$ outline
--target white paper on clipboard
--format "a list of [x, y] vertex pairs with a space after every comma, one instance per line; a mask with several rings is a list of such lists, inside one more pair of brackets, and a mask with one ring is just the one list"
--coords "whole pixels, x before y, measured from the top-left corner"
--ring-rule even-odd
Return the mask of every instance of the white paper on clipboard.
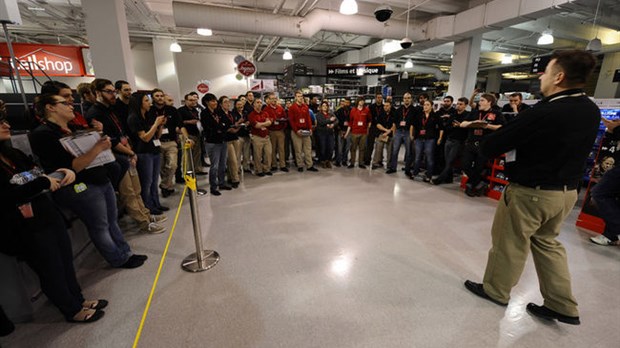
[[[81, 133], [61, 138], [60, 141], [63, 147], [74, 156], [78, 157], [91, 150], [100, 139], [101, 137], [97, 131], [91, 131], [89, 132]], [[116, 160], [111, 150], [107, 149], [98, 154], [98, 156], [85, 168], [87, 169], [113, 162]]]

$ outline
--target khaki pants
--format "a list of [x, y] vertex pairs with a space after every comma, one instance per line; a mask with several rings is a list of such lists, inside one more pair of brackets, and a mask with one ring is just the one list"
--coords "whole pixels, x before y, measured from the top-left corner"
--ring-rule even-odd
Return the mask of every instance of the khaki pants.
[[150, 222], [150, 212], [145, 206], [141, 196], [141, 187], [139, 177], [135, 169], [136, 168], [130, 168], [125, 174], [121, 180], [119, 186], [119, 195], [121, 206], [125, 207], [127, 214], [137, 222], [142, 225]]
[[278, 131], [270, 131], [269, 135], [272, 147], [272, 166], [282, 168], [286, 166], [285, 159], [286, 159], [285, 154], [285, 135], [283, 129]]
[[357, 160], [358, 165], [364, 165], [364, 157], [366, 149], [367, 134], [351, 134], [351, 165], [355, 165], [355, 156], [359, 147], [358, 162]]
[[271, 163], [272, 153], [271, 143], [268, 136], [264, 138], [257, 136], [251, 136], [254, 153], [253, 152], [254, 160], [254, 164], [255, 174], [265, 173], [270, 171], [271, 167]]
[[237, 154], [238, 164], [242, 165], [243, 170], [249, 171], [250, 169], [251, 140], [250, 137], [239, 137], [240, 147], [239, 151]]
[[[312, 153], [312, 145], [310, 136], [300, 136], [295, 132], [291, 130], [291, 135], [295, 151], [295, 157], [297, 166], [302, 167], [302, 164], [305, 162], [306, 167], [309, 168], [313, 166]], [[302, 156], [302, 151], [303, 153], [303, 159]]]
[[[195, 171], [200, 171], [202, 168], [202, 149], [200, 145], [201, 143], [200, 138], [196, 136], [190, 135], [189, 134], [189, 139], [193, 141], [193, 144], [191, 148], [192, 158]], [[187, 170], [188, 170], [192, 169], [188, 161], [187, 166]], [[182, 174], [185, 175], [185, 173]]]
[[540, 290], [544, 300], [544, 306], [559, 313], [569, 316], [579, 316], [577, 304], [571, 290], [571, 281], [567, 263], [566, 251], [561, 243], [557, 240], [563, 220], [569, 214], [577, 199], [577, 190], [564, 191], [539, 190], [514, 184], [509, 184], [502, 195], [494, 219], [492, 229], [492, 246], [489, 252], [487, 265], [483, 281], [484, 289], [489, 296], [501, 302], [509, 303], [511, 289], [517, 284], [525, 265], [530, 250], [539, 280]]
[[178, 146], [176, 141], [166, 141], [161, 143], [161, 147], [160, 148], [162, 157], [160, 175], [161, 173], [161, 181], [159, 187], [166, 189], [173, 189], [174, 187], [175, 173], [177, 168], [177, 164]]
[[376, 142], [375, 151], [372, 164], [381, 166], [383, 163], [383, 153], [384, 147], [387, 151], [386, 163], [389, 167], [389, 162], [391, 158], [392, 152], [393, 141], [393, 137], [389, 137], [388, 143], [386, 143], [379, 141], [379, 137], [377, 137]]
[[240, 181], [239, 174], [239, 167], [237, 159], [237, 155], [240, 151], [241, 147], [239, 140], [227, 141], [227, 164], [228, 180], [234, 183], [238, 183]]

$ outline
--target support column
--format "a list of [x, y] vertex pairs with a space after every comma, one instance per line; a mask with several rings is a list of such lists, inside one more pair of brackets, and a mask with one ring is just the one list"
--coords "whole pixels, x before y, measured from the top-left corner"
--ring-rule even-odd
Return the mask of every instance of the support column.
[[620, 68], [620, 51], [615, 53], [609, 53], [605, 54], [598, 79], [594, 95], [594, 98], [620, 98], [620, 82], [612, 82], [614, 74], [616, 69]]
[[449, 84], [448, 95], [452, 96], [456, 99], [463, 96], [469, 97], [474, 89], [476, 84], [476, 78], [480, 54], [482, 35], [478, 34], [468, 39], [455, 43], [454, 47]]
[[501, 72], [497, 69], [493, 69], [488, 71], [486, 87], [486, 91], [493, 92], [497, 92], [499, 93], [500, 91], [502, 76]]
[[124, 4], [124, 0], [82, 0], [81, 4], [86, 16], [86, 27], [93, 65], [96, 76], [102, 78], [106, 78], [114, 82], [117, 80], [125, 80], [135, 87], [135, 74], [130, 44]]
[[172, 96], [177, 104], [182, 100], [180, 90], [180, 86], [176, 66], [174, 54], [169, 48], [173, 41], [172, 39], [166, 38], [153, 38], [153, 50], [158, 86], [161, 89], [167, 94]]

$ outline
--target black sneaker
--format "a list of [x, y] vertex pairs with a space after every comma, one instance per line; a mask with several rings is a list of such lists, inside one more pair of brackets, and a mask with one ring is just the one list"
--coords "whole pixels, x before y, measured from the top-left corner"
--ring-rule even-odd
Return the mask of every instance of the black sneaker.
[[311, 172], [318, 172], [318, 169], [313, 166], [307, 169], [307, 170]]
[[554, 311], [544, 306], [539, 306], [533, 303], [529, 303], [526, 307], [527, 312], [539, 318], [547, 320], [552, 320], [556, 319], [561, 322], [573, 325], [580, 325], [580, 321], [579, 317], [567, 316]]
[[358, 165], [358, 168], [362, 169], [366, 169], [367, 168], [366, 165], [362, 164]]
[[148, 257], [147, 255], [135, 254], [130, 257], [132, 257], [140, 260], [145, 261], [149, 258]]
[[289, 169], [285, 167], [283, 167], [279, 169], [283, 172], [289, 172]]
[[337, 167], [341, 167], [341, 166], [340, 162], [335, 162], [335, 166]]
[[386, 170], [386, 174], [391, 174], [396, 173], [396, 170], [392, 168], [390, 168]]
[[217, 190], [213, 189], [211, 189], [210, 192], [213, 196], [220, 196], [221, 194], [221, 192]]
[[346, 167], [350, 169], [354, 168], [354, 166], [355, 165], [351, 164]]
[[303, 172], [304, 170], [304, 168], [302, 167], [298, 167], [298, 172]]
[[271, 167], [270, 170], [272, 172], [274, 172], [278, 170], [278, 168], [276, 167]]
[[232, 190], [232, 187], [227, 185], [220, 185], [219, 188], [219, 190]]
[[232, 182], [231, 184], [232, 188], [233, 188], [235, 189], [239, 187], [239, 182]]
[[131, 256], [125, 263], [118, 267], [121, 268], [130, 269], [137, 268], [143, 265], [144, 264], [144, 260], [142, 260], [133, 256]]
[[263, 173], [268, 176], [272, 176], [274, 174], [270, 171]]
[[265, 175], [265, 173], [261, 173], [263, 172], [259, 173], [256, 175], [259, 177], [264, 177]]
[[171, 210], [170, 209], [170, 208], [166, 206], [161, 206], [157, 207], [157, 209], [163, 212]]

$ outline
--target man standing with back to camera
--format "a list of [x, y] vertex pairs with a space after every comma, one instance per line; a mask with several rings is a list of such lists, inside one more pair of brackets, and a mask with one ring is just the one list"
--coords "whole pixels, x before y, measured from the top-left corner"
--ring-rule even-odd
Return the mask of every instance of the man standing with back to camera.
[[465, 287], [474, 294], [497, 304], [504, 306], [508, 304], [512, 287], [516, 285], [523, 271], [529, 250], [531, 250], [544, 303], [540, 306], [530, 302], [526, 308], [529, 313], [540, 318], [576, 325], [580, 324], [577, 303], [572, 293], [566, 252], [563, 246], [556, 238], [560, 232], [562, 222], [572, 209], [577, 199], [577, 186], [581, 178], [586, 159], [596, 136], [600, 120], [600, 110], [585, 94], [582, 89], [596, 64], [595, 58], [586, 51], [571, 50], [555, 52], [540, 79], [542, 94], [546, 97], [530, 109], [523, 111], [517, 119], [489, 135], [481, 145], [482, 152], [490, 158], [506, 153], [506, 172], [511, 181], [503, 193], [496, 212], [492, 228], [492, 243], [482, 284], [466, 280]]

